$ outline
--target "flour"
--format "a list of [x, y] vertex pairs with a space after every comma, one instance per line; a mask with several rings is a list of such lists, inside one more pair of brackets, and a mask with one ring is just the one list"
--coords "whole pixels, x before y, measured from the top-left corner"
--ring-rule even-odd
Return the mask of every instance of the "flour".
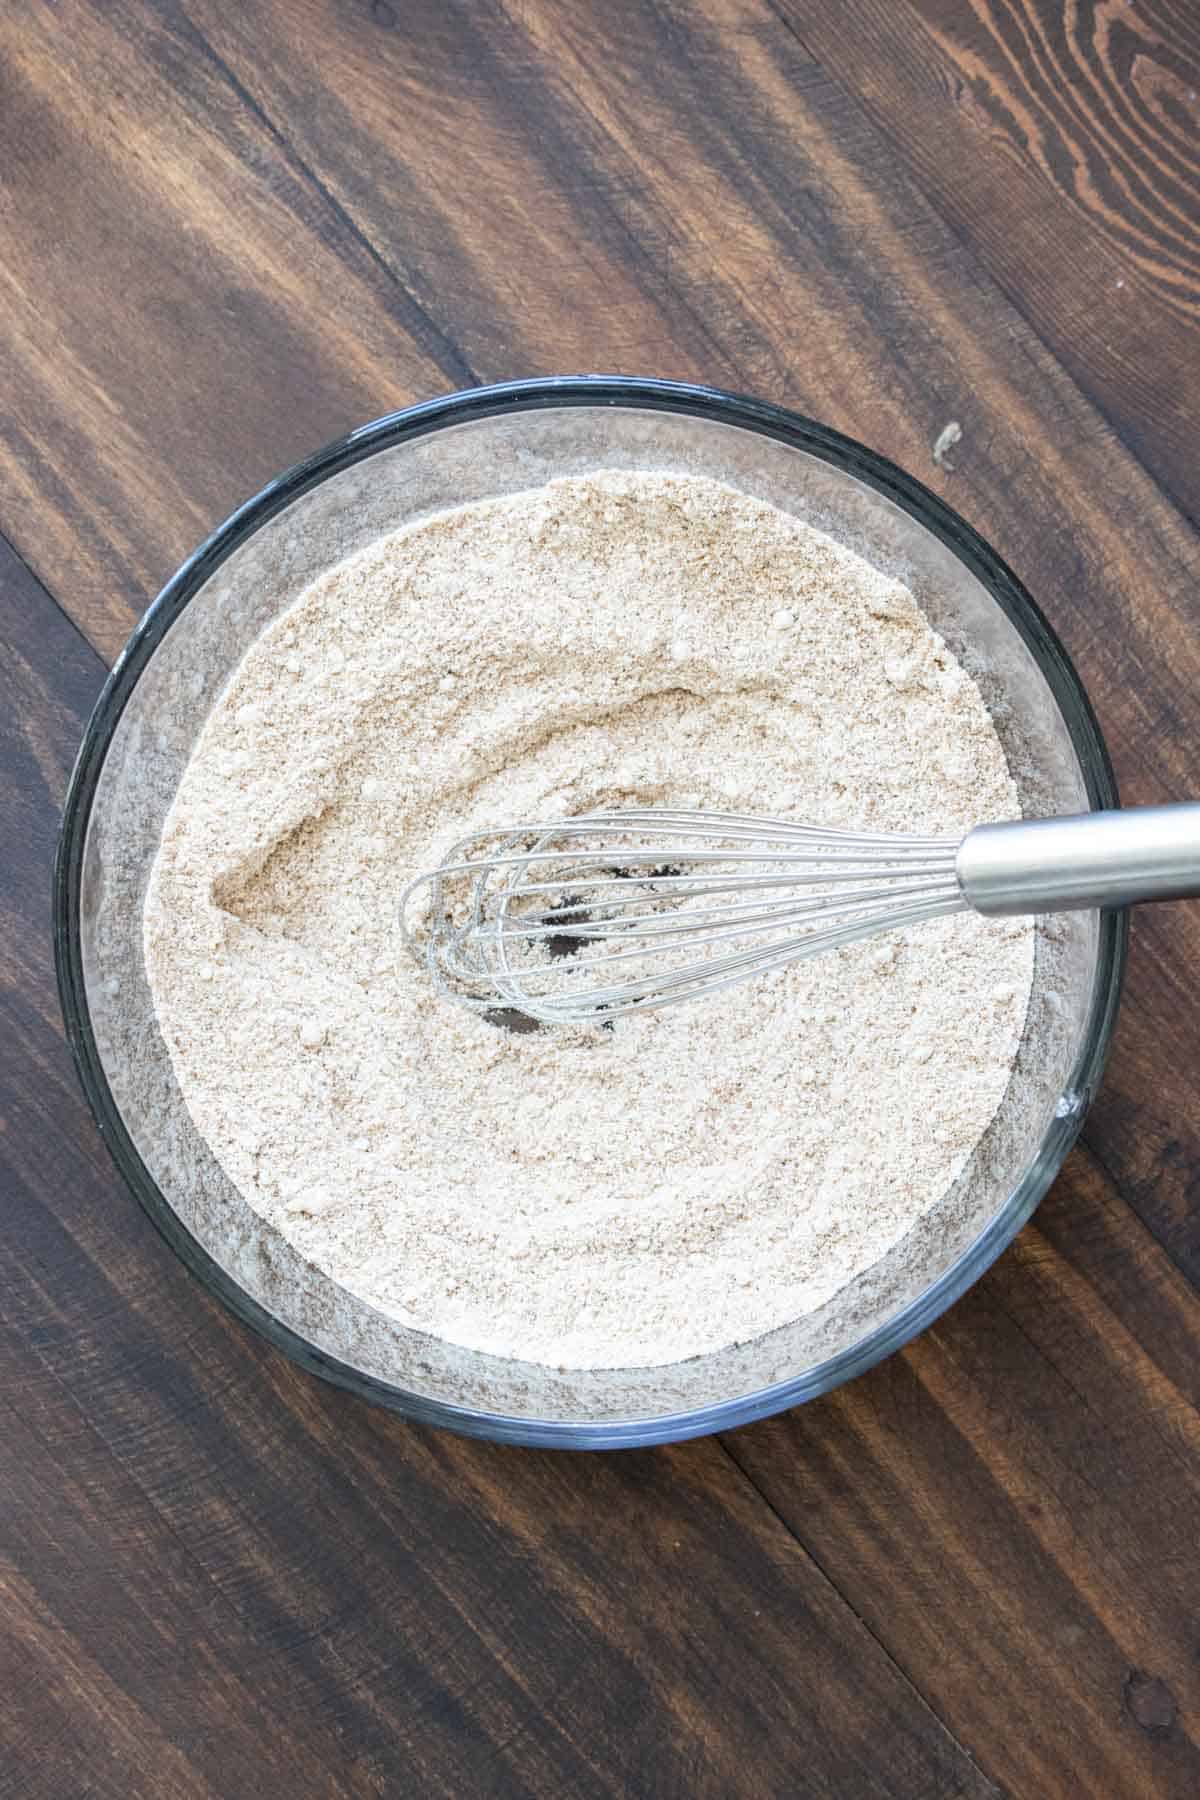
[[978, 691], [903, 588], [818, 531], [710, 479], [609, 472], [438, 515], [377, 542], [320, 578], [252, 646], [208, 720], [168, 818], [145, 904], [146, 960], [159, 1021], [190, 1113], [224, 1169], [255, 1210], [338, 1282], [391, 1317], [464, 1346], [562, 1367], [632, 1367], [671, 1362], [761, 1334], [820, 1305], [887, 1252], [954, 1182], [1000, 1104], [1022, 1030], [1032, 971], [1032, 926], [960, 916], [849, 947], [699, 1004], [619, 1020], [611, 1030], [510, 1032], [443, 1000], [398, 949], [394, 910], [404, 882], [473, 828], [623, 805], [714, 806], [873, 829], [948, 834], [1019, 811], [1002, 750]]

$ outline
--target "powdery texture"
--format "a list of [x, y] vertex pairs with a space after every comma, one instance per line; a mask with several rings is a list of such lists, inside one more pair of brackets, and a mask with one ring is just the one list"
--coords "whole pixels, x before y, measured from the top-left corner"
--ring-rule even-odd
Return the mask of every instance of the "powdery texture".
[[708, 478], [604, 472], [435, 516], [381, 540], [324, 575], [252, 646], [208, 720], [168, 818], [145, 904], [146, 961], [163, 1033], [193, 1120], [249, 1203], [334, 1279], [390, 1316], [465, 1346], [563, 1367], [634, 1367], [671, 1362], [759, 1335], [820, 1305], [890, 1249], [956, 1178], [1001, 1102], [1022, 1028], [1032, 973], [1033, 927], [964, 916], [892, 934], [768, 976], [707, 1003], [619, 1021], [613, 1030], [513, 1034], [442, 1000], [396, 948], [395, 905], [406, 879], [469, 829], [620, 805], [709, 805], [875, 829], [951, 834], [1019, 810], [1002, 750], [977, 689], [924, 619], [909, 591], [815, 529]]

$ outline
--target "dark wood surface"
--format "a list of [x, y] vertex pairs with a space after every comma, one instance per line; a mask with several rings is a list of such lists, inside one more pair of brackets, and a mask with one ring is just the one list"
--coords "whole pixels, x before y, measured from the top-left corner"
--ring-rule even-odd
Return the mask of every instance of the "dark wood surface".
[[[1130, 802], [1200, 794], [1200, 466], [1194, 449], [1200, 273], [1200, 12], [1187, 0], [13, 0], [0, 10], [0, 1082], [0, 1795], [5, 1800], [490, 1796], [1183, 1797], [1200, 1788], [1200, 908], [1157, 908], [1139, 917], [1113, 1061], [1081, 1144], [1031, 1226], [980, 1285], [910, 1349], [826, 1400], [716, 1441], [590, 1458], [502, 1449], [420, 1430], [321, 1386], [231, 1321], [176, 1264], [112, 1171], [76, 1086], [57, 1013], [47, 926], [49, 867], [66, 772], [106, 664], [170, 569], [228, 509], [288, 462], [383, 409], [481, 379], [588, 368], [700, 378], [789, 403], [863, 438], [934, 485], [1000, 548], [1046, 607], [1091, 688]], [[940, 466], [931, 446], [952, 419], [962, 438]]]

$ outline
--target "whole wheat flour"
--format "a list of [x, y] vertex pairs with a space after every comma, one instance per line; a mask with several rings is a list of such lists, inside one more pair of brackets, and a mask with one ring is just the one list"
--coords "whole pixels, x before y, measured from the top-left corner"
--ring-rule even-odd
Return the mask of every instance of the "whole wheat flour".
[[957, 917], [846, 948], [697, 1005], [617, 1021], [613, 1030], [511, 1032], [442, 1000], [397, 949], [395, 905], [405, 881], [469, 829], [620, 805], [715, 806], [886, 830], [952, 833], [1019, 810], [1000, 745], [978, 691], [902, 587], [820, 532], [713, 480], [605, 472], [432, 517], [376, 543], [322, 577], [252, 646], [211, 715], [179, 788], [153, 872], [144, 914], [147, 963], [161, 1026], [191, 1115], [225, 1170], [258, 1213], [343, 1286], [403, 1322], [469, 1347], [563, 1367], [631, 1367], [673, 1361], [757, 1335], [817, 1307], [887, 1251], [950, 1186], [991, 1120], [1007, 1084], [1031, 985], [1033, 933], [1028, 923]]

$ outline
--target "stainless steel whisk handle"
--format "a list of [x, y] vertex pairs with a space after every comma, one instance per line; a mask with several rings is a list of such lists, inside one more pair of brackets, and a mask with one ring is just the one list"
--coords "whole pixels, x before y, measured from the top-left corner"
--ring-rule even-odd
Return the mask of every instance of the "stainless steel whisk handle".
[[1094, 812], [1051, 819], [983, 825], [972, 830], [959, 845], [955, 869], [963, 896], [974, 910], [984, 915], [1021, 915], [1099, 907], [1118, 907], [1140, 902], [1200, 897], [1200, 803], [1179, 804]]

